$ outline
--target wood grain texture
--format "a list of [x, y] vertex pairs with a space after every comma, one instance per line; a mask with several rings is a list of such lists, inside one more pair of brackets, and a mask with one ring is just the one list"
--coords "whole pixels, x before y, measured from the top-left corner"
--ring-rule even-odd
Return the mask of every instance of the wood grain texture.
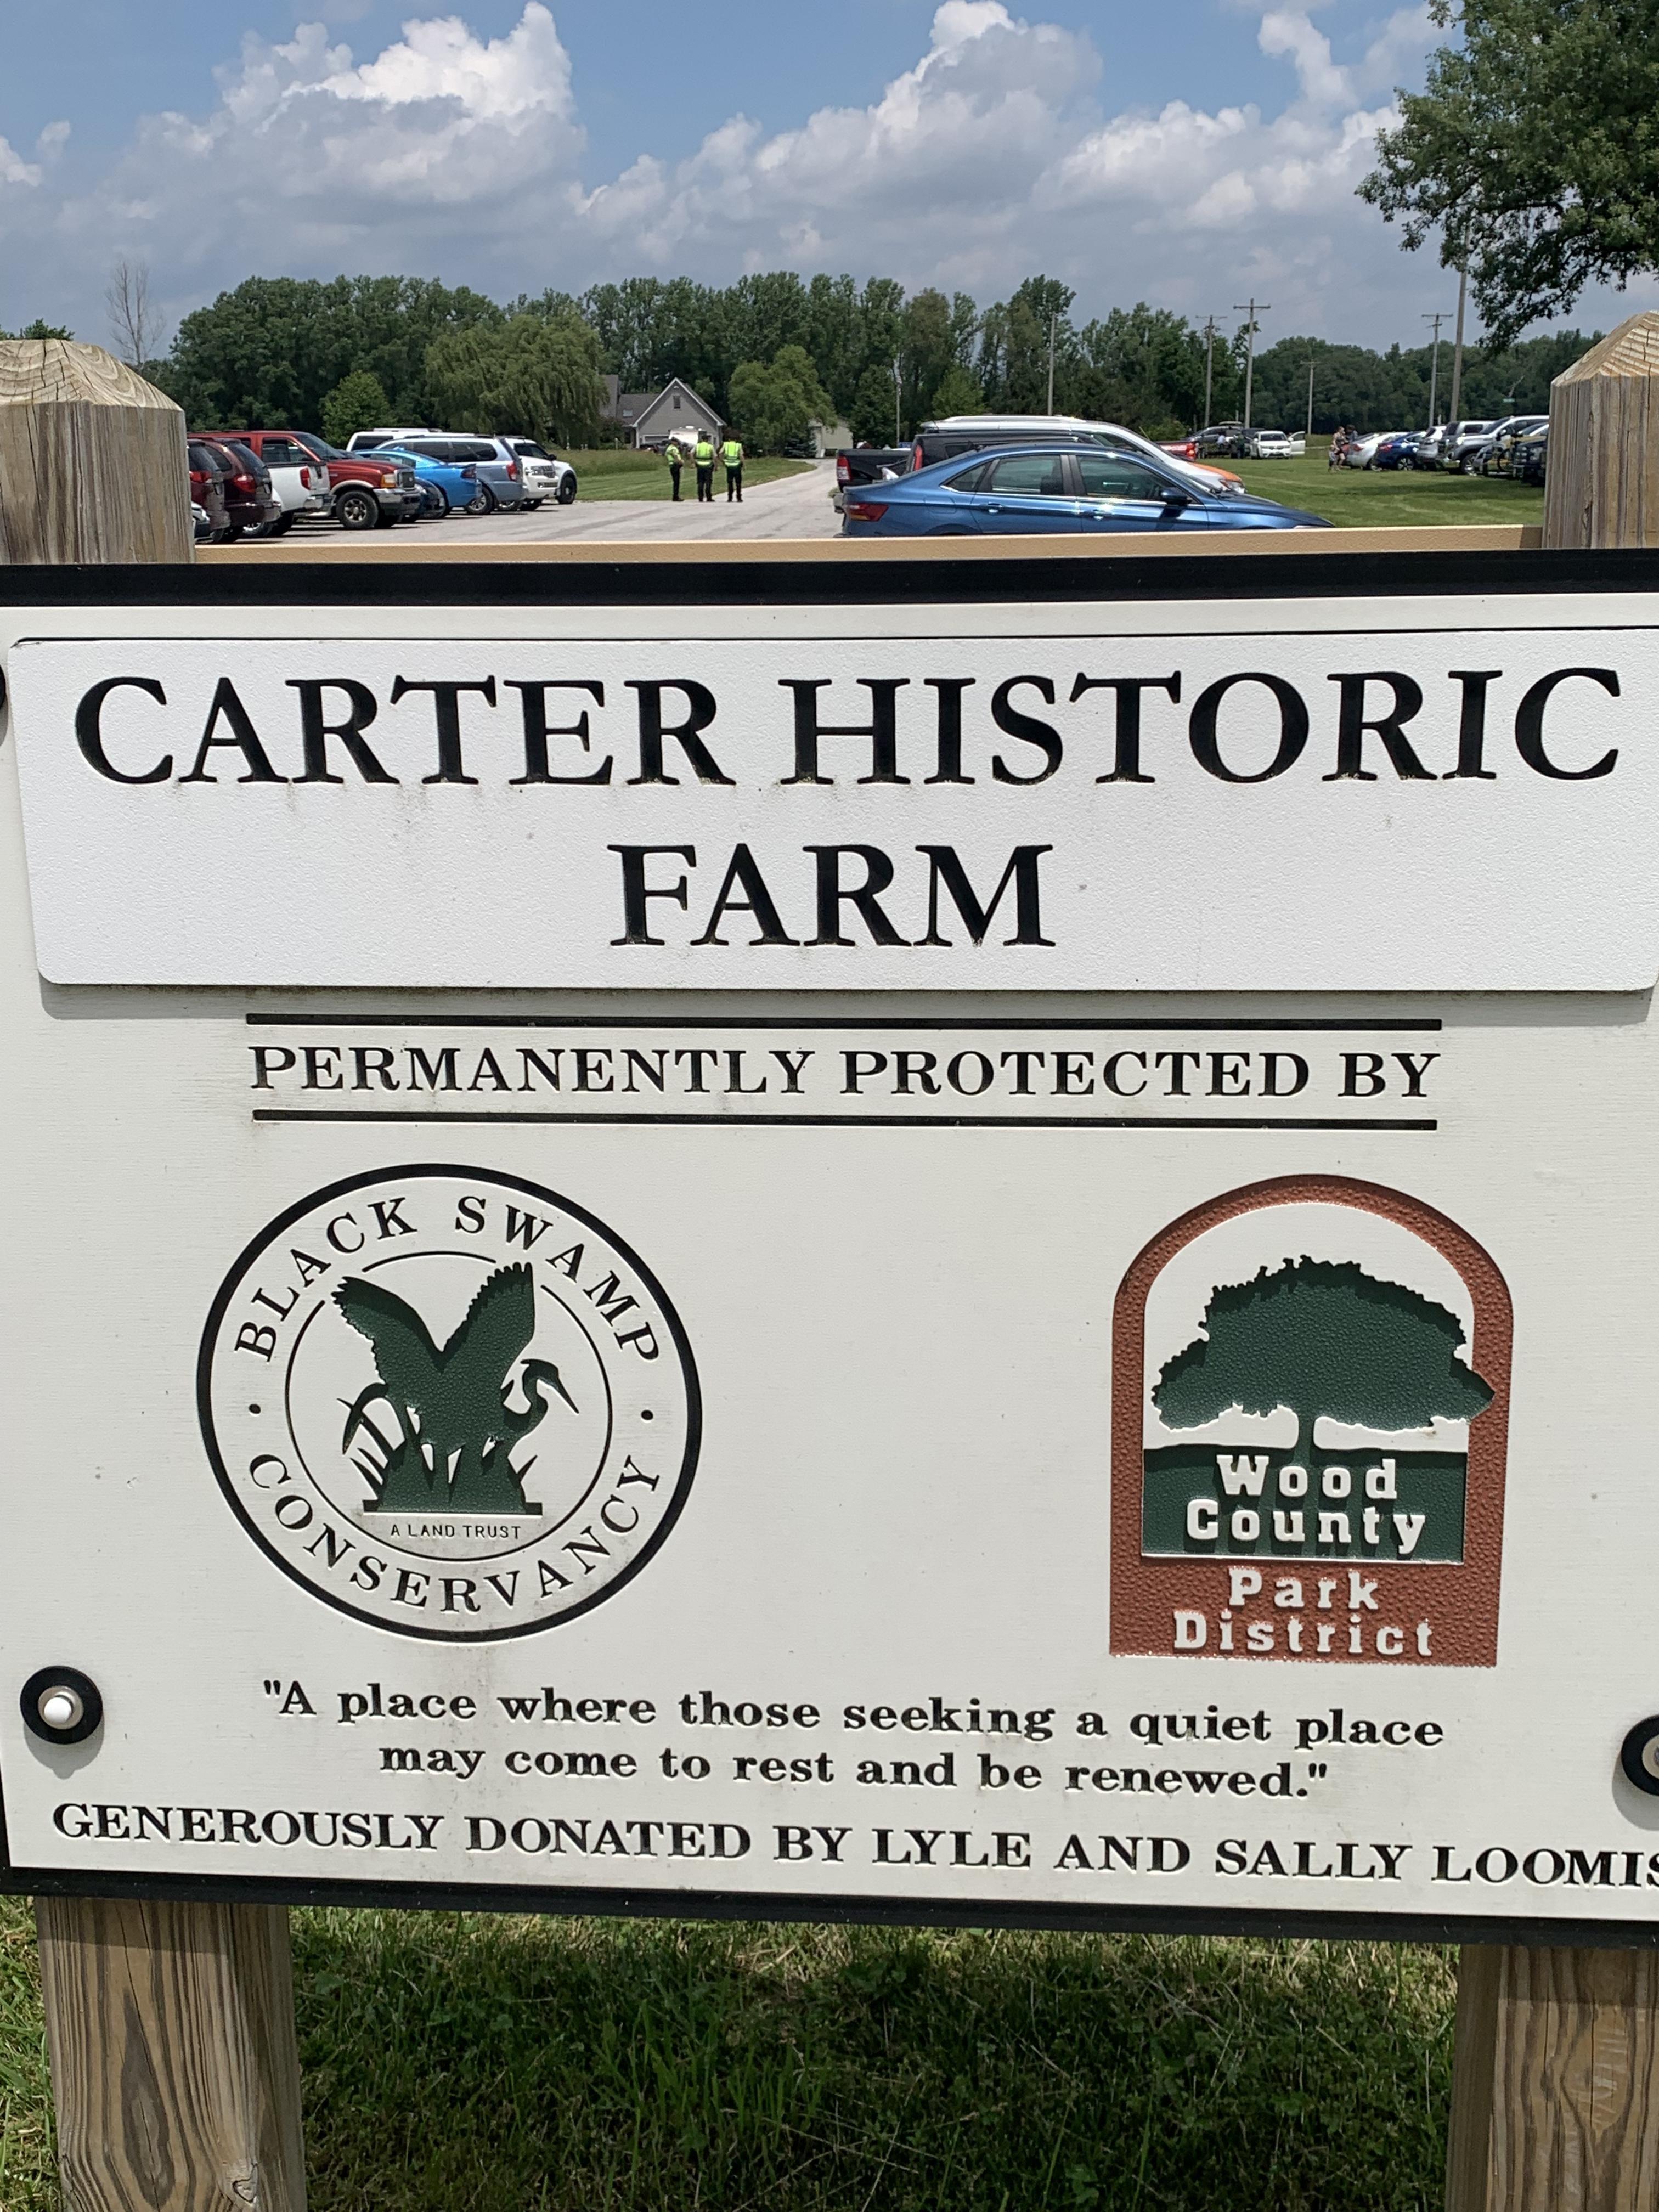
[[265, 1905], [45, 1898], [36, 1901], [45, 2004], [57, 2113], [64, 2212], [305, 2212], [305, 2187], [287, 1911]]
[[1537, 550], [1542, 540], [1539, 526], [1508, 524], [1332, 529], [1313, 537], [1299, 532], [1216, 530], [1163, 536], [1139, 533], [1078, 538], [1061, 533], [1048, 537], [907, 540], [787, 539], [734, 541], [590, 540], [571, 543], [511, 539], [447, 544], [394, 533], [337, 533], [324, 538], [290, 537], [200, 548], [197, 558], [204, 566], [287, 562], [421, 565], [702, 563], [737, 566], [793, 561], [837, 562], [855, 565], [1020, 561], [1163, 559], [1201, 554], [1255, 560], [1370, 552], [1520, 552]]
[[1647, 312], [1632, 317], [1552, 383], [1544, 543], [1550, 547], [1646, 546], [1659, 544], [1659, 313]]
[[1651, 1951], [1482, 1946], [1465, 1949], [1460, 1977], [1453, 2114], [1448, 2157], [1448, 2212], [1650, 2212], [1659, 2202], [1659, 1955]]
[[0, 564], [189, 562], [194, 558], [184, 417], [177, 404], [98, 347], [58, 340], [0, 341]]

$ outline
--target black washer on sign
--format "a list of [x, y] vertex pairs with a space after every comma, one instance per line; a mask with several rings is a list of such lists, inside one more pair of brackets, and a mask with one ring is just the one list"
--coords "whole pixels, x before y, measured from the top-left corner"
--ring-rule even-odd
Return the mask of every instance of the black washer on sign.
[[[38, 1670], [25, 1682], [20, 1696], [20, 1707], [26, 1727], [39, 1739], [57, 1745], [70, 1745], [87, 1741], [102, 1724], [104, 1703], [96, 1684], [85, 1674], [71, 1667], [50, 1667]], [[48, 1692], [58, 1688], [71, 1692], [80, 1699], [82, 1709], [79, 1717], [66, 1727], [53, 1726], [43, 1717], [40, 1704]]]

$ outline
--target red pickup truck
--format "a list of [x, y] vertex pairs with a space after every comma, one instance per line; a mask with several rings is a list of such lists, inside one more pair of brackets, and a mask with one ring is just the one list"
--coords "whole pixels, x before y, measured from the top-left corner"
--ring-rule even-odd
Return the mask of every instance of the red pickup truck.
[[234, 434], [258, 453], [266, 438], [298, 445], [308, 452], [326, 473], [335, 517], [348, 531], [388, 527], [419, 514], [422, 504], [414, 470], [408, 465], [378, 460], [373, 454], [345, 454], [317, 434], [301, 430], [266, 431], [251, 430]]

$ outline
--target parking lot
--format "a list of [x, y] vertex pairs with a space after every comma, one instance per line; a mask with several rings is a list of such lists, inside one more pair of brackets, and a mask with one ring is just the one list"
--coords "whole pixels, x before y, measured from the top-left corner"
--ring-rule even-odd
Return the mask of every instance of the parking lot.
[[[728, 503], [721, 489], [713, 503], [699, 504], [689, 492], [678, 505], [665, 500], [605, 499], [581, 495], [568, 507], [549, 502], [533, 512], [502, 512], [483, 519], [455, 514], [441, 521], [401, 525], [396, 540], [455, 547], [466, 544], [655, 542], [824, 538], [840, 535], [840, 517], [831, 505], [836, 469], [831, 460], [817, 463], [798, 474], [750, 487], [741, 503]], [[301, 522], [280, 544], [293, 556], [302, 558], [319, 544], [336, 544], [342, 535], [331, 521]], [[377, 531], [360, 542], [381, 544], [392, 533]]]

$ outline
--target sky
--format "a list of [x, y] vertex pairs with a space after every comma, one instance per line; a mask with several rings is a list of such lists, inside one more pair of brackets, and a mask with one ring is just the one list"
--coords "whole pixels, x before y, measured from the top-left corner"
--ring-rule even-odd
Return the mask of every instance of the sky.
[[[884, 275], [994, 300], [1038, 270], [1073, 285], [1078, 319], [1140, 300], [1233, 329], [1253, 296], [1263, 344], [1292, 334], [1373, 344], [1420, 342], [1425, 314], [1455, 307], [1456, 283], [1428, 248], [1413, 255], [1354, 193], [1400, 87], [1420, 85], [1434, 33], [1425, 6], [1263, 5], [1254, 0], [1048, 0], [1025, 16], [997, 0], [842, 0], [832, 9], [775, 0], [465, 0], [455, 14], [364, 0], [0, 1], [7, 60], [0, 87], [0, 328], [41, 317], [106, 341], [106, 284], [117, 256], [143, 264], [169, 323], [246, 276], [404, 273], [467, 283], [500, 298], [635, 275], [685, 273], [713, 283], [771, 267]], [[1571, 319], [1603, 327], [1659, 297], [1652, 288], [1586, 295]]]

